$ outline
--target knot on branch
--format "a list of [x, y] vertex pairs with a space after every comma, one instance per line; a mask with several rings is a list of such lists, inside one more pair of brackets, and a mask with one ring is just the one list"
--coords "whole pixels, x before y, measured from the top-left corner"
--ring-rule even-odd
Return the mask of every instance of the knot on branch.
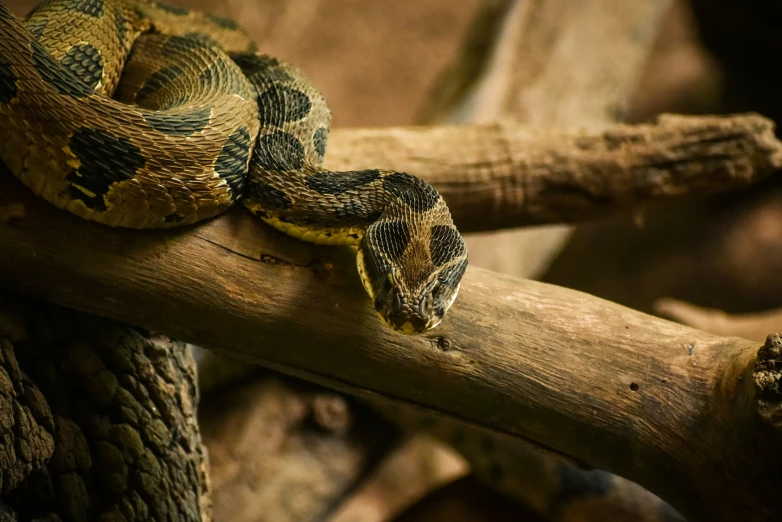
[[764, 345], [758, 352], [757, 359], [753, 376], [759, 392], [759, 412], [765, 421], [782, 429], [782, 390], [780, 386], [782, 379], [782, 335], [776, 333], [768, 336]]
[[755, 382], [761, 393], [761, 397], [766, 400], [770, 400], [779, 401], [782, 397], [782, 390], [780, 387], [780, 379], [782, 379], [782, 335], [776, 333], [768, 336], [764, 345], [759, 351], [755, 368], [754, 377]]

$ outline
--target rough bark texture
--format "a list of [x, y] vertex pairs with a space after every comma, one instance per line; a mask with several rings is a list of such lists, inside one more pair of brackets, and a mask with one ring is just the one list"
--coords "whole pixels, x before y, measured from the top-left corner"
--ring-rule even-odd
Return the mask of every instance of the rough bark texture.
[[457, 226], [464, 232], [483, 231], [537, 224], [575, 222], [593, 218], [609, 212], [672, 197], [705, 194], [739, 189], [771, 175], [782, 165], [782, 145], [774, 135], [774, 123], [758, 114], [719, 117], [661, 116], [655, 124], [617, 125], [594, 131], [579, 129], [560, 130], [501, 123], [469, 126], [336, 130], [331, 138], [327, 166], [337, 169], [356, 169], [383, 166], [416, 173], [434, 185], [447, 201]]
[[782, 336], [778, 334], [773, 334], [768, 336], [764, 345], [759, 352], [753, 376], [756, 386], [759, 392], [759, 413], [762, 419], [778, 431], [782, 429]]
[[[298, 35], [300, 31], [293, 30], [292, 28], [301, 29], [306, 27], [306, 20], [323, 20], [322, 13], [318, 14], [317, 2], [311, 2], [312, 6], [308, 6], [305, 12], [309, 13], [309, 17], [305, 16], [299, 16], [293, 8], [285, 12], [285, 16], [274, 18], [272, 22], [264, 19], [265, 27], [275, 26], [272, 32], [276, 32], [280, 34], [286, 33]], [[592, 41], [601, 42], [600, 38], [595, 38], [588, 32], [593, 29], [599, 34], [596, 36], [602, 36], [598, 33], [602, 32], [598, 24], [593, 24], [589, 22], [590, 18], [582, 11], [575, 20], [570, 21], [583, 24], [580, 30], [584, 31], [576, 41], [575, 45], [570, 41], [571, 51], [576, 49], [582, 58], [591, 56], [589, 50], [583, 43]], [[377, 109], [386, 105], [390, 106], [393, 105], [396, 111], [397, 104], [378, 102], [375, 94], [378, 89], [378, 85], [374, 84], [365, 77], [360, 81], [366, 90], [372, 91], [371, 104], [362, 106], [361, 112], [367, 113]], [[576, 88], [573, 84], [567, 85], [567, 81], [562, 84], [569, 89], [565, 93], [566, 95], [585, 96], [584, 100], [593, 101], [597, 103], [602, 103], [603, 96], [597, 94], [596, 96], [589, 92], [582, 93], [582, 91], [589, 91], [594, 89], [586, 89]], [[354, 61], [344, 57], [344, 52], [337, 53], [331, 46], [323, 45], [322, 40], [318, 39], [314, 39], [317, 43], [316, 47], [323, 53], [328, 53], [339, 54], [341, 59], [352, 64], [351, 70], [357, 71], [361, 70], [356, 65]], [[626, 67], [632, 71], [636, 62], [633, 61], [633, 56], [631, 51], [630, 61], [626, 60], [627, 56], [619, 59], [614, 62], [610, 60], [605, 60], [605, 56], [602, 56], [601, 53], [597, 53], [596, 58], [606, 64], [610, 67], [617, 63], [624, 67]], [[541, 17], [533, 18], [536, 22], [537, 26], [543, 28], [539, 34], [545, 34], [546, 28], [562, 22], [562, 17], [548, 16], [545, 20], [550, 20], [546, 23], [540, 23]], [[353, 95], [348, 93], [350, 89], [342, 89], [343, 85], [337, 75], [333, 75], [329, 72], [328, 76], [332, 76], [334, 79], [332, 83], [338, 86], [338, 89], [343, 91], [342, 95], [350, 100], [353, 105], [359, 106], [360, 104], [354, 103]], [[533, 87], [553, 99], [557, 99], [562, 100], [562, 91], [558, 92], [555, 90], [549, 90], [545, 82], [541, 82], [542, 87]], [[631, 24], [627, 24], [623, 27], [621, 23], [614, 25], [626, 31], [629, 36], [636, 32], [635, 38], [641, 47], [648, 41], [644, 38], [638, 38], [636, 29]], [[398, 64], [396, 64], [396, 68], [393, 72], [393, 76], [400, 79], [400, 83], [405, 83], [404, 79], [410, 75], [399, 69]], [[583, 79], [590, 80], [589, 74], [587, 74], [590, 69], [590, 65], [586, 65], [587, 73], [583, 70], [574, 70], [577, 79]], [[541, 75], [532, 74], [532, 77], [524, 77], [525, 82], [533, 84], [541, 77], [545, 77], [545, 74]], [[527, 56], [534, 57], [541, 56], [537, 48], [528, 49]], [[606, 3], [604, 4], [594, 3], [594, 5], [598, 5], [598, 9], [611, 10], [611, 6]], [[374, 28], [371, 24], [363, 24], [368, 27], [372, 27], [371, 33], [380, 33], [376, 25]], [[10, 213], [5, 214], [13, 220], [17, 211], [11, 208]], [[607, 85], [613, 85], [612, 81], [606, 80], [602, 85], [597, 86], [603, 88]], [[648, 24], [653, 27], [655, 23], [653, 15], [650, 20], [647, 16]], [[376, 60], [380, 63], [387, 63], [394, 65], [390, 60]], [[242, 21], [251, 25], [257, 25], [250, 22], [248, 22], [246, 17], [241, 17]], [[549, 106], [542, 106], [542, 110], [549, 111], [553, 109]], [[339, 16], [343, 15], [336, 9], [330, 9], [334, 13], [339, 13]], [[609, 34], [605, 41], [610, 41], [613, 37]], [[399, 35], [395, 35], [394, 41], [400, 41]], [[553, 5], [556, 11], [556, 3], [548, 2], [548, 5]], [[628, 49], [628, 46], [619, 44], [622, 49]], [[414, 74], [416, 80], [420, 80], [420, 75]], [[290, 5], [296, 4], [301, 6], [302, 2], [294, 2]], [[567, 60], [561, 60], [557, 63], [565, 64]], [[536, 105], [534, 102], [530, 107], [533, 111]], [[237, 15], [236, 10], [232, 13], [220, 13], [223, 14], [232, 14]], [[551, 54], [562, 54], [555, 50]], [[299, 60], [294, 60], [294, 63], [302, 64]], [[274, 261], [274, 258], [267, 258], [267, 261]], [[374, 54], [370, 52], [366, 52], [370, 55], [374, 58]], [[615, 53], [611, 52], [612, 57], [616, 58]], [[329, 96], [330, 101], [334, 99], [334, 96]], [[341, 113], [338, 110], [337, 121]], [[530, 249], [539, 252], [542, 249]], [[239, 11], [243, 13], [248, 9], [244, 9]], [[525, 3], [530, 4], [530, 2], [519, 2], [519, 4]], [[566, 106], [572, 106], [571, 104], [563, 103]], [[387, 42], [383, 40], [383, 44], [387, 46]], [[377, 78], [378, 76], [369, 75], [373, 78]], [[554, 49], [557, 46], [553, 46], [548, 49]], [[313, 57], [312, 60], [317, 60], [317, 57]], [[551, 42], [557, 39], [551, 38]], [[408, 56], [412, 53], [403, 54]], [[650, 3], [647, 5], [651, 6], [654, 4]], [[601, 48], [598, 44], [596, 48]], [[330, 155], [332, 152], [330, 145]], [[242, 2], [237, 3], [241, 6]], [[328, 60], [323, 60], [324, 63]], [[606, 97], [611, 99], [611, 96]], [[540, 254], [535, 254], [540, 257]], [[556, 80], [558, 78], [552, 77]], [[640, 16], [638, 19], [642, 19]], [[587, 60], [583, 60], [585, 63]], [[359, 71], [357, 74], [361, 74]], [[374, 120], [372, 123], [376, 123]]]
[[473, 474], [484, 485], [510, 499], [514, 499], [550, 522], [573, 522], [610, 520], [614, 522], [683, 522], [683, 518], [671, 506], [637, 484], [599, 469], [588, 469], [569, 459], [548, 451], [542, 451], [527, 441], [445, 417], [432, 417], [429, 412], [414, 408], [394, 407], [377, 401], [372, 405], [399, 425], [412, 430], [424, 429], [449, 444], [469, 462]]
[[[45, 304], [5, 296], [0, 300], [0, 323], [13, 327], [0, 329], [3, 363], [17, 400], [12, 403], [2, 401], [4, 411], [8, 405], [18, 409], [15, 415], [0, 418], [16, 420], [16, 426], [10, 426], [12, 446], [3, 445], [3, 452], [16, 448], [17, 466], [3, 464], [3, 499], [21, 521], [43, 516], [53, 520], [162, 520], [195, 521], [210, 520], [206, 466], [195, 418], [197, 399], [194, 364], [185, 345], [159, 336], [145, 336], [130, 327]], [[3, 426], [3, 438], [8, 437], [9, 427]]]
[[13, 490], [31, 473], [40, 470], [50, 458], [54, 450], [54, 424], [50, 409], [39, 388], [30, 379], [20, 367], [16, 357], [15, 348], [26, 336], [23, 319], [0, 308], [0, 494], [4, 495]]
[[[362, 396], [379, 394], [443, 411], [469, 422], [521, 437], [637, 482], [670, 502], [693, 520], [768, 520], [775, 507], [764, 502], [779, 485], [775, 471], [779, 463], [773, 430], [758, 419], [750, 381], [758, 345], [745, 340], [721, 338], [655, 318], [571, 290], [494, 274], [480, 269], [467, 270], [460, 297], [444, 323], [432, 334], [416, 337], [398, 336], [377, 319], [358, 281], [352, 255], [345, 249], [316, 248], [284, 237], [239, 210], [194, 228], [149, 233], [108, 229], [59, 212], [4, 175], [0, 181], [0, 207], [16, 206], [15, 218], [0, 225], [0, 283], [63, 304], [152, 329]], [[717, 479], [712, 473], [716, 465], [725, 472]], [[306, 307], [308, 314], [293, 313]]]
[[[588, 292], [639, 310], [652, 311], [658, 299], [670, 297], [735, 314], [743, 314], [779, 307], [782, 286], [782, 177], [775, 176], [749, 190], [708, 198], [700, 198], [648, 209], [639, 220], [627, 213], [579, 227], [571, 242], [545, 276], [544, 280]], [[708, 103], [708, 112], [756, 111], [777, 122], [782, 118], [782, 106], [774, 88], [779, 69], [767, 67], [779, 55], [780, 43], [776, 30], [781, 4], [755, 1], [712, 2], [698, 0], [685, 3], [692, 8], [697, 23], [691, 37], [707, 47], [709, 58], [719, 66], [716, 80], [706, 81], [712, 86], [699, 97]], [[668, 80], [676, 59], [661, 60], [657, 76]], [[693, 104], [679, 111], [704, 110]], [[698, 67], [688, 67], [687, 72], [697, 71]]]
[[385, 522], [437, 486], [464, 474], [466, 465], [457, 455], [429, 437], [418, 436], [406, 441], [400, 441], [400, 432], [379, 414], [332, 391], [213, 352], [194, 347], [199, 369], [199, 384], [204, 396], [204, 405], [200, 416], [205, 444], [209, 450], [215, 520], [258, 521], [262, 514], [275, 522], [322, 520], [333, 522]]

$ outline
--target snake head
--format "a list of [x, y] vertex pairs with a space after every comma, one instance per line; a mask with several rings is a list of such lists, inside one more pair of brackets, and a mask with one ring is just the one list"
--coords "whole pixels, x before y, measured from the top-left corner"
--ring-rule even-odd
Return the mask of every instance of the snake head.
[[467, 250], [462, 237], [451, 223], [411, 227], [400, 221], [376, 222], [368, 228], [360, 245], [357, 260], [358, 268], [364, 287], [374, 302], [376, 312], [385, 323], [396, 331], [405, 334], [419, 334], [437, 326], [457, 297], [461, 279], [467, 267]]

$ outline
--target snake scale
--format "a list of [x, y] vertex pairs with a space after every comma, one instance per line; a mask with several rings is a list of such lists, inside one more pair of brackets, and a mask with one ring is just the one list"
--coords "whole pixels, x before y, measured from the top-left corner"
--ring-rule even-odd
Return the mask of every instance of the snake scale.
[[143, 229], [188, 225], [219, 215], [238, 201], [267, 224], [301, 240], [321, 244], [357, 246], [357, 263], [362, 282], [383, 322], [400, 333], [418, 334], [436, 326], [454, 301], [467, 265], [467, 249], [442, 198], [432, 186], [410, 174], [378, 169], [334, 173], [322, 167], [332, 117], [325, 100], [303, 73], [288, 63], [257, 52], [255, 45], [234, 21], [146, 0], [44, 0], [21, 22], [0, 3], [0, 157], [14, 175], [41, 198], [80, 217], [110, 226]]
[[[289, 235], [318, 244], [345, 244], [358, 246], [357, 263], [363, 284], [383, 321], [401, 333], [419, 333], [438, 325], [456, 297], [467, 263], [467, 250], [438, 191], [413, 175], [379, 169], [335, 173], [322, 168], [332, 118], [325, 99], [301, 72], [285, 62], [257, 53], [256, 46], [233, 21], [146, 0], [44, 0], [21, 23], [0, 2], [0, 159], [34, 193], [77, 216], [111, 226], [145, 229], [188, 225], [219, 215], [238, 201], [265, 222]], [[604, 500], [615, 510], [637, 514], [637, 520], [682, 520], [670, 507], [634, 485], [603, 472], [581, 471], [563, 464], [541, 472], [542, 462], [513, 443], [442, 421], [377, 406], [399, 424], [427, 425], [469, 458], [474, 472], [488, 483], [557, 520], [584, 520], [583, 507]], [[533, 479], [523, 475], [524, 470], [541, 471]], [[530, 488], [542, 475], [547, 483]], [[581, 498], [581, 509], [568, 511]]]

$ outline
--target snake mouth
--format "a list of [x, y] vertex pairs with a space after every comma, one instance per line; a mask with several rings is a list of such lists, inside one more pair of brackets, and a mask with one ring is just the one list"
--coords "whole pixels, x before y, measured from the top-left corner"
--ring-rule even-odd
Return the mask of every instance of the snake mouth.
[[405, 304], [398, 309], [391, 312], [386, 316], [378, 312], [382, 319], [394, 330], [399, 333], [407, 335], [415, 335], [423, 333], [437, 326], [440, 322], [440, 317], [427, 316], [415, 310], [411, 307]]

